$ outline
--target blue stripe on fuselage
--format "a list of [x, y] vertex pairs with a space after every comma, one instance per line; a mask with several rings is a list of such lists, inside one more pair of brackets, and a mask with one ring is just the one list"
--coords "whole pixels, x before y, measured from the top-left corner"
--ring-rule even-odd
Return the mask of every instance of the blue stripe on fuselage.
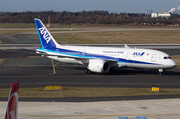
[[145, 62], [133, 60], [127, 60], [122, 58], [110, 57], [111, 56], [98, 55], [90, 53], [88, 53], [77, 51], [70, 50], [58, 48], [49, 49], [45, 49], [41, 48], [43, 49], [37, 49], [44, 52], [58, 53], [56, 54], [62, 55], [71, 56], [79, 58], [95, 59], [99, 59], [112, 60], [117, 61], [119, 63], [130, 63], [143, 64], [147, 64], [158, 65], [160, 64]]

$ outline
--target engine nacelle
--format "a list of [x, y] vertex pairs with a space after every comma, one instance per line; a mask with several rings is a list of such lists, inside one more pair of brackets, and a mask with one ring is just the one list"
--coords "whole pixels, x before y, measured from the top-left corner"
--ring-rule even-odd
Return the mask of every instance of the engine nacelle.
[[87, 67], [90, 71], [98, 73], [107, 73], [109, 71], [110, 67], [109, 62], [102, 60], [90, 60], [89, 63], [88, 67]]

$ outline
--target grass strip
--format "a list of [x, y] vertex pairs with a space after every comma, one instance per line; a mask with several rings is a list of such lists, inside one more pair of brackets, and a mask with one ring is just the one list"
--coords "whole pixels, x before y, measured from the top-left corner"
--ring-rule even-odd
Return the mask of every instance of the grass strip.
[[[180, 32], [178, 31], [167, 31], [161, 30], [163, 31], [115, 31], [101, 32], [103, 33], [98, 32], [82, 33], [78, 33], [72, 34], [68, 33], [58, 34], [52, 34], [55, 39], [59, 42], [67, 44], [179, 44], [179, 40]], [[72, 40], [74, 39], [79, 39], [77, 40]], [[82, 41], [84, 42], [81, 42]]]
[[[81, 33], [77, 33], [73, 34], [69, 33], [62, 33], [52, 34], [53, 36], [58, 42], [68, 44], [179, 44], [179, 40], [180, 32], [175, 30], [171, 30], [151, 31], [146, 30], [144, 31], [109, 31], [100, 33], [100, 32]], [[17, 30], [9, 30], [8, 33], [6, 33], [7, 31], [0, 30], [0, 34], [5, 34], [24, 33], [29, 33], [33, 32], [37, 33], [37, 31], [36, 30], [32, 31], [27, 30], [21, 31]], [[39, 41], [39, 39], [38, 35], [34, 35], [33, 37]], [[53, 33], [53, 30], [49, 31], [51, 32], [52, 31]]]
[[[97, 97], [116, 96], [128, 96], [147, 95], [154, 95], [173, 94], [180, 94], [180, 89], [175, 89], [169, 88], [171, 89], [165, 88], [160, 88], [160, 91], [158, 92], [153, 92], [152, 93], [151, 88], [119, 88], [101, 87], [62, 87], [62, 90], [44, 90], [44, 87], [37, 87], [35, 88], [20, 88], [19, 91], [19, 97], [36, 98], [49, 98], [68, 97]], [[8, 97], [9, 95], [10, 88], [4, 88], [0, 89], [0, 97]]]

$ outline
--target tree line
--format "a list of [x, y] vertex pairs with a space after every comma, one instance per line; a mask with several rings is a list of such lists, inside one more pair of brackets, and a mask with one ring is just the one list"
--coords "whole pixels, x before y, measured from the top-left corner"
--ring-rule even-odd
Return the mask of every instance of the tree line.
[[150, 18], [152, 17], [148, 14], [138, 13], [110, 13], [107, 11], [91, 11], [85, 12], [87, 11], [77, 12], [69, 12], [65, 11], [61, 12], [50, 11], [36, 12], [26, 11], [28, 12], [0, 12], [0, 23], [34, 23], [34, 18], [38, 18], [42, 20], [44, 23], [48, 23], [48, 15], [50, 18], [50, 22], [53, 23], [67, 24], [76, 23], [80, 23], [99, 24], [129, 24], [138, 25], [143, 23], [147, 23], [150, 24], [160, 22], [158, 23], [171, 24], [175, 24], [179, 23], [180, 25], [180, 15], [175, 15], [171, 17], [167, 18]]

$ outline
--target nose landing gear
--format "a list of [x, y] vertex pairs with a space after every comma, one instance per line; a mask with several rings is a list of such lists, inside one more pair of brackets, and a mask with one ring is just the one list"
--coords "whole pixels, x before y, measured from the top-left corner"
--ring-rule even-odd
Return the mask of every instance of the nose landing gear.
[[159, 69], [159, 76], [162, 76], [163, 72], [163, 69]]

